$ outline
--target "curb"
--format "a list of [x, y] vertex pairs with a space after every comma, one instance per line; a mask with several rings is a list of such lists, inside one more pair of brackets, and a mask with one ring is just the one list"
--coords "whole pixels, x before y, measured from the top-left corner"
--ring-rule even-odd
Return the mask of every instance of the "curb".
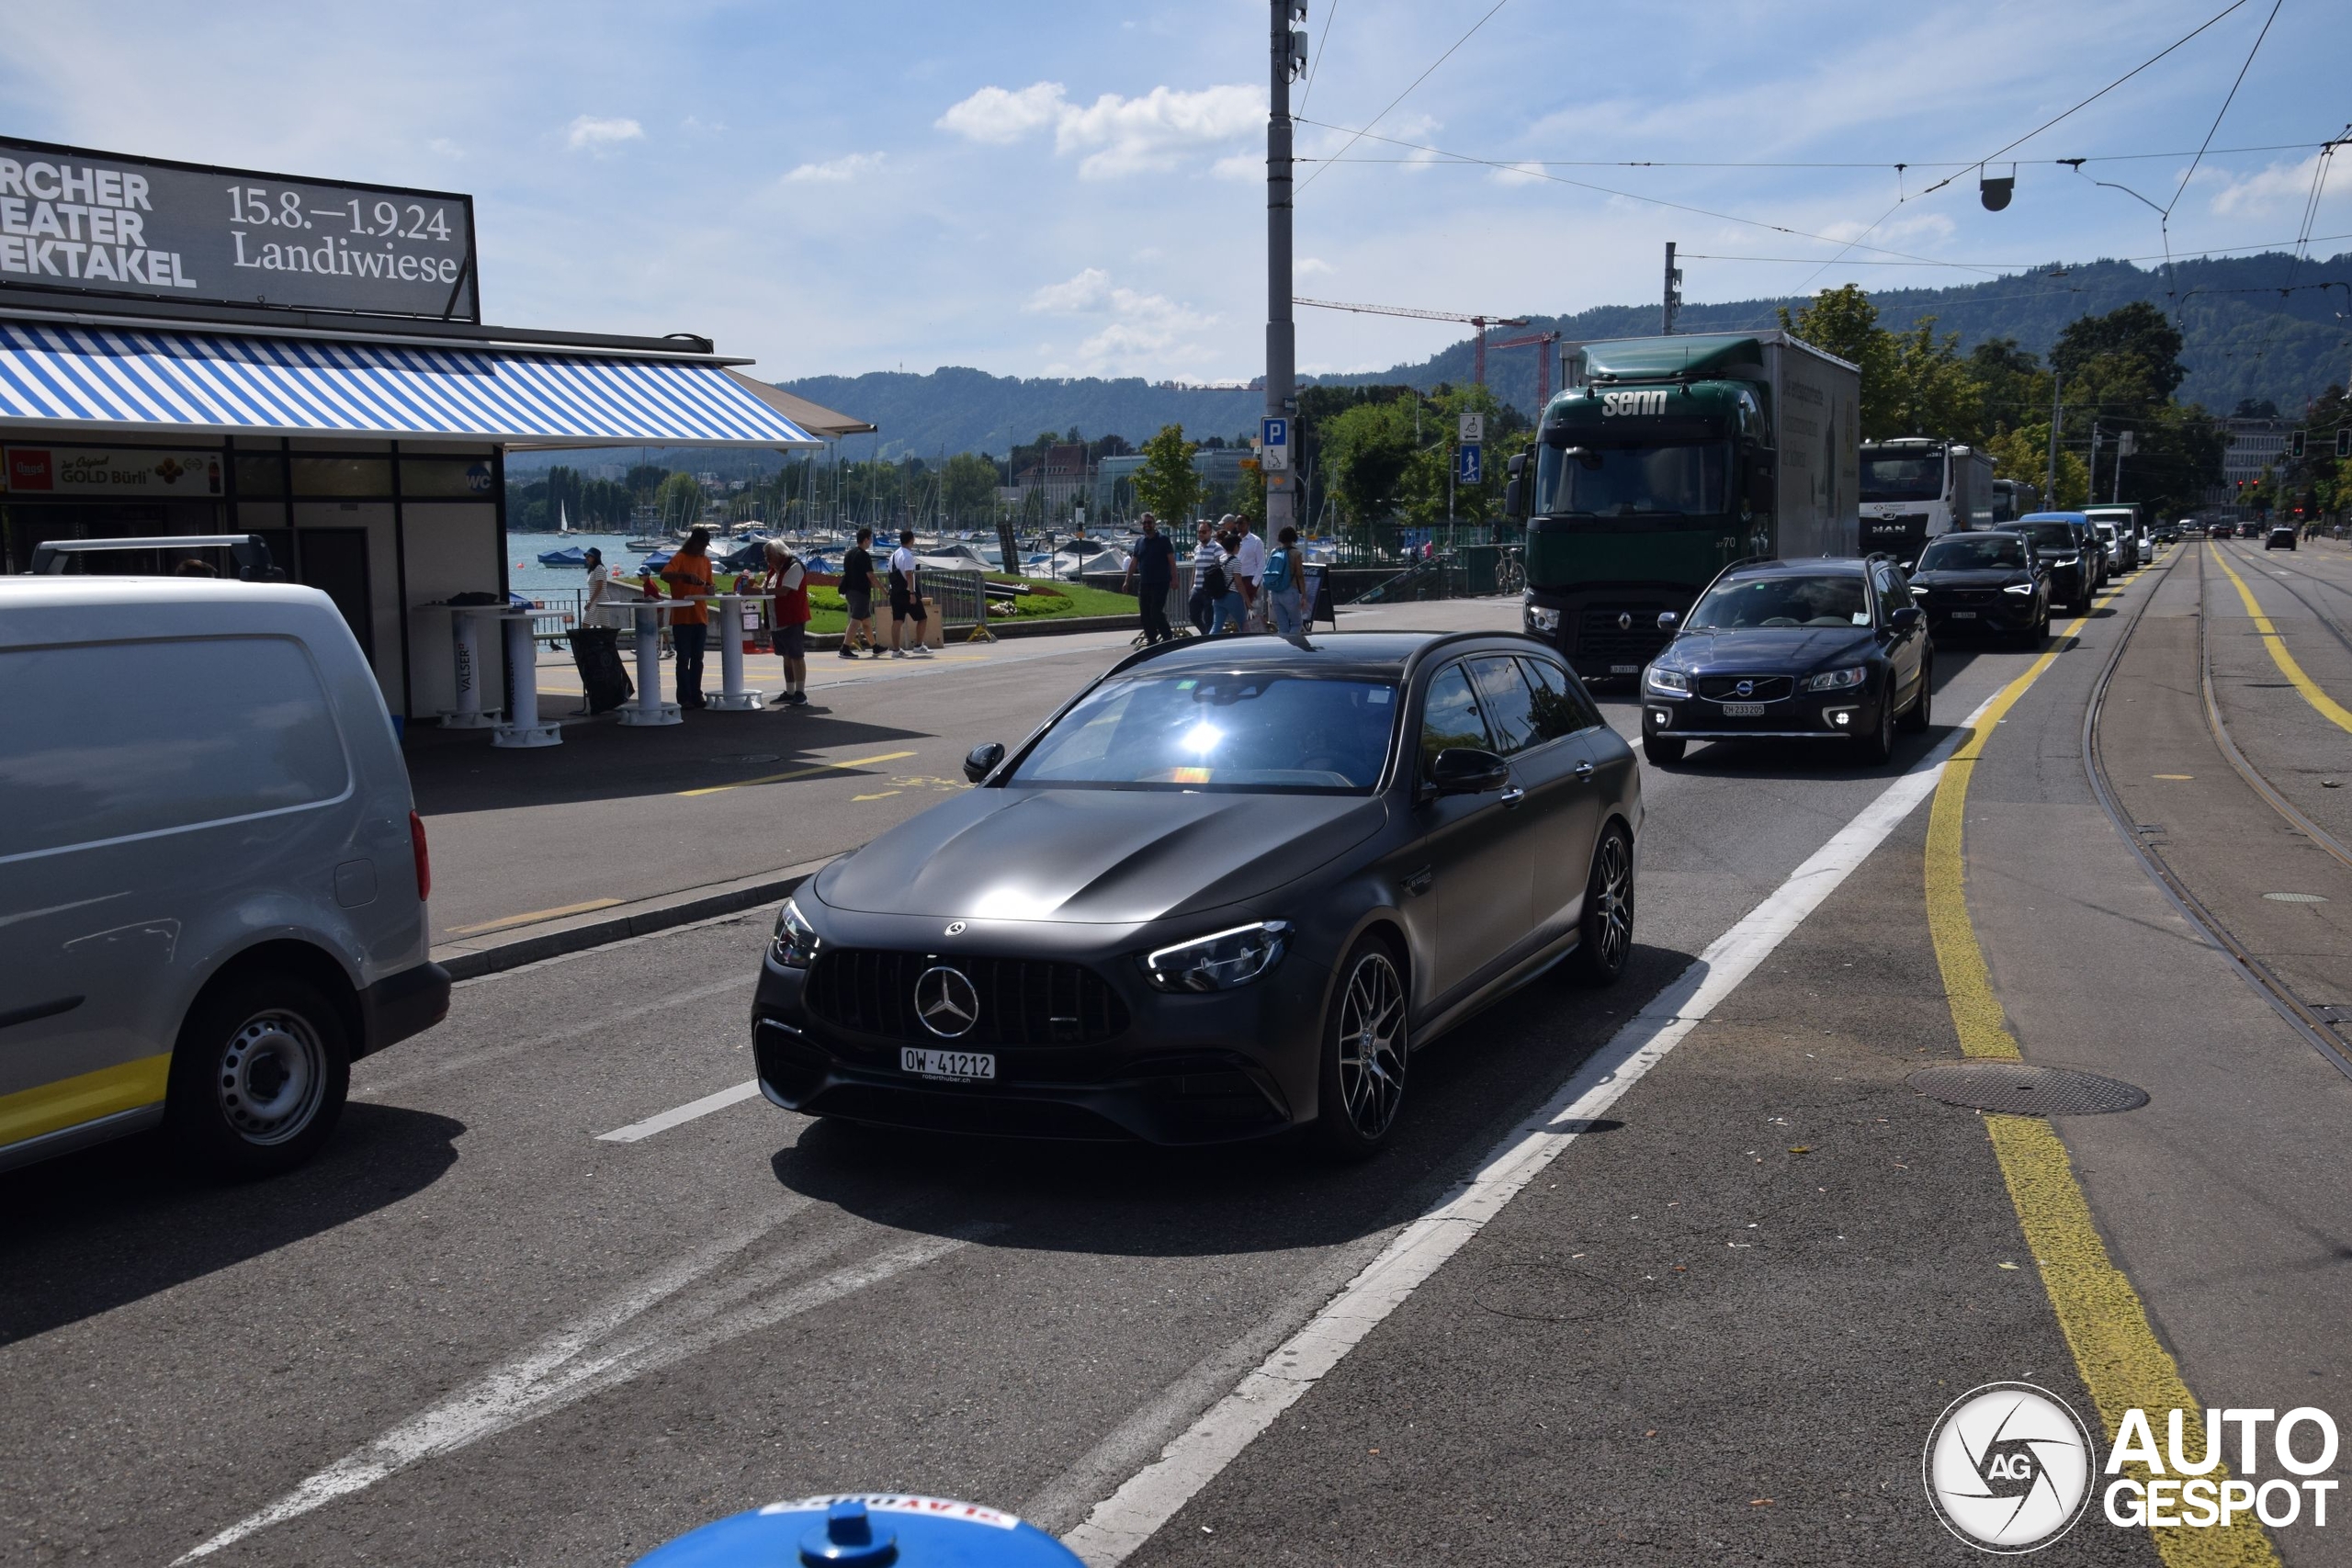
[[[988, 625], [997, 639], [1003, 639], [1114, 630], [1140, 631], [1140, 618], [1135, 614], [1104, 616], [1043, 618], [1026, 622], [992, 622]], [[809, 634], [805, 640], [811, 652], [838, 650], [843, 633]], [[961, 645], [970, 636], [971, 622], [943, 626], [944, 646]]]
[[779, 901], [829, 863], [830, 858], [712, 887], [651, 898], [506, 935], [505, 939], [480, 943], [458, 941], [434, 946], [430, 957], [456, 981], [464, 981]]

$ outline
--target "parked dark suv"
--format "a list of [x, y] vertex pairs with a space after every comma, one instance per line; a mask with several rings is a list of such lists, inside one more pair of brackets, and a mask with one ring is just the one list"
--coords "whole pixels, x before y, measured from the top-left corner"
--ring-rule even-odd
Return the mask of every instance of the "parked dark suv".
[[2051, 612], [2052, 583], [2038, 561], [2032, 539], [2020, 529], [1951, 532], [1928, 542], [1909, 579], [1909, 590], [1935, 633], [1963, 630], [2013, 637], [2028, 647], [2038, 645], [2046, 633]]

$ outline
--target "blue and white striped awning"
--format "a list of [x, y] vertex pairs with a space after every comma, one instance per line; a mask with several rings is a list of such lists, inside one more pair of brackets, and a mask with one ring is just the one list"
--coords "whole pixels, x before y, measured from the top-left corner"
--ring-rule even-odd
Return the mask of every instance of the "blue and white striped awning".
[[0, 321], [0, 430], [29, 425], [106, 432], [484, 440], [518, 444], [816, 446], [822, 443], [710, 359], [618, 356], [520, 349], [425, 345]]

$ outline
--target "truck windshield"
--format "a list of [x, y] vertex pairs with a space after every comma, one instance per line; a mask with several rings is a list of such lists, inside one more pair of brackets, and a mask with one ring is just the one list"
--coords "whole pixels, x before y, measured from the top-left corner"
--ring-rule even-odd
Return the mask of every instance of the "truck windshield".
[[1939, 452], [1885, 453], [1864, 449], [1860, 461], [1860, 494], [1863, 502], [1939, 500], [1943, 493], [1943, 455]]
[[1724, 513], [1729, 446], [1721, 440], [1640, 445], [1588, 445], [1563, 449], [1545, 444], [1538, 459], [1534, 511], [1537, 515], [1588, 514], [1598, 517], [1696, 516]]

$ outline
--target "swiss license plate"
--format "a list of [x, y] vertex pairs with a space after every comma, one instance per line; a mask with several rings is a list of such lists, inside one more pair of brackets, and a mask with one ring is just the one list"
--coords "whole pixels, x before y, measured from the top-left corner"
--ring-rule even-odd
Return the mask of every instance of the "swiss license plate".
[[993, 1081], [996, 1076], [996, 1058], [990, 1054], [914, 1047], [901, 1047], [901, 1070], [918, 1076], [963, 1081]]
[[1760, 717], [1766, 712], [1765, 705], [1758, 703], [1735, 703], [1721, 704], [1724, 716], [1730, 717]]
[[1638, 674], [1642, 667], [1636, 664], [1611, 664], [1611, 674]]
[[1962, 619], [1978, 618], [1978, 612], [1971, 610], [1954, 610], [1950, 613], [1952, 619]]

